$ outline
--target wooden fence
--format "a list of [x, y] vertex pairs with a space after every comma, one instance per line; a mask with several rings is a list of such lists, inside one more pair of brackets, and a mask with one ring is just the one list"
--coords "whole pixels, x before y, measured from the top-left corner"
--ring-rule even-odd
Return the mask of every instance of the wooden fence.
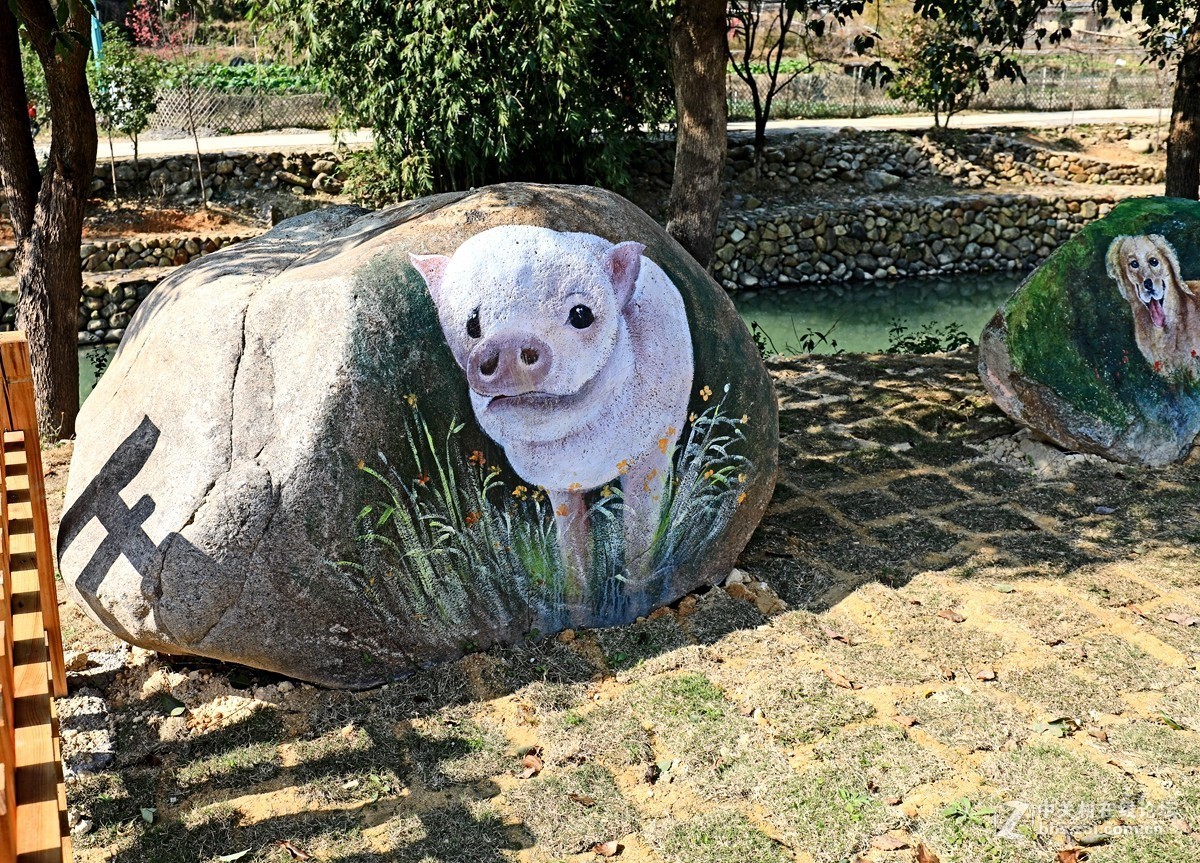
[[36, 419], [28, 344], [22, 333], [1, 333], [0, 338], [0, 381], [3, 387], [3, 404], [0, 408], [3, 442], [0, 466], [0, 556], [3, 571], [0, 622], [0, 765], [0, 863], [58, 863], [71, 859], [58, 723], [52, 696], [65, 696], [67, 691], [41, 458]]

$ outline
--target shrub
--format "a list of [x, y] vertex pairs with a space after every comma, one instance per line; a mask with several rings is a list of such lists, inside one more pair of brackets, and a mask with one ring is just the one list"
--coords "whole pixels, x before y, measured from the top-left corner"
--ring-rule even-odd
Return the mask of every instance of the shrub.
[[612, 0], [500, 0], [486, 5], [467, 0], [351, 0], [336, 4], [305, 0], [263, 0], [262, 10], [286, 28], [326, 80], [328, 92], [338, 100], [346, 122], [375, 130], [377, 166], [372, 175], [397, 185], [393, 192], [408, 196], [514, 179], [551, 182], [593, 181], [619, 188], [627, 182], [627, 163], [637, 139], [666, 118], [671, 108], [668, 43], [669, 3], [626, 4]]
[[155, 109], [155, 92], [161, 73], [161, 64], [154, 56], [137, 52], [115, 25], [107, 24], [103, 27], [104, 45], [99, 64], [89, 64], [89, 82], [98, 121], [110, 132], [116, 131], [129, 137], [133, 141], [135, 164], [137, 159], [138, 137], [149, 125], [149, 118]]
[[910, 36], [904, 43], [897, 60], [899, 67], [887, 92], [890, 97], [911, 102], [933, 113], [935, 126], [941, 126], [955, 113], [967, 107], [976, 91], [986, 79], [987, 57], [970, 44], [962, 40], [951, 26], [943, 22], [919, 19], [913, 22]]

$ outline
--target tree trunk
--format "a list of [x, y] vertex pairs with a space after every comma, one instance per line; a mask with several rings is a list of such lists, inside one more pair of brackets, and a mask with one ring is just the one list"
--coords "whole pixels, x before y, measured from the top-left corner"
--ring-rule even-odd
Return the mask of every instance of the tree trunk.
[[726, 59], [726, 0], [679, 0], [672, 24], [671, 47], [677, 117], [676, 153], [667, 230], [698, 262], [707, 267], [713, 255], [717, 221], [721, 201], [727, 144]]
[[[68, 41], [70, 48], [59, 54], [55, 14], [47, 0], [20, 0], [0, 7], [0, 62], [5, 82], [18, 81], [21, 86], [0, 88], [0, 175], [8, 199], [16, 241], [16, 270], [18, 281], [17, 323], [29, 340], [39, 423], [45, 440], [72, 437], [79, 405], [78, 385], [77, 318], [82, 281], [79, 254], [85, 205], [93, 177], [97, 146], [97, 129], [86, 81], [87, 50], [85, 46], [90, 20], [84, 4], [73, 4], [64, 30], [82, 34], [83, 42]], [[14, 4], [45, 72], [51, 112], [54, 119], [50, 151], [44, 171], [39, 178], [31, 137], [20, 70]], [[15, 77], [9, 73], [14, 62], [18, 66]]]
[[1167, 146], [1166, 195], [1195, 200], [1200, 198], [1200, 13], [1185, 38], [1184, 50], [1178, 65], [1173, 97], [1172, 115]]

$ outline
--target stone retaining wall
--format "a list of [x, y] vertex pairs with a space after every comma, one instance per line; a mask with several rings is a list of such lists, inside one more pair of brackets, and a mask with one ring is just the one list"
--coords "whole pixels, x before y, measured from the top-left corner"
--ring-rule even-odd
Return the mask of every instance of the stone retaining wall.
[[[98, 239], [83, 243], [80, 248], [81, 269], [87, 272], [103, 273], [113, 271], [156, 267], [179, 266], [243, 239], [243, 235], [223, 236], [194, 236], [143, 237], [103, 240]], [[0, 247], [0, 277], [14, 275], [13, 268], [14, 246]]]
[[1018, 271], [1032, 268], [1088, 222], [1111, 211], [1114, 198], [1048, 198], [1031, 195], [978, 195], [914, 200], [870, 198], [838, 206], [766, 208], [724, 215], [719, 228], [714, 275], [728, 291], [820, 283], [996, 271]]
[[[337, 195], [342, 189], [342, 155], [328, 150], [304, 153], [258, 153], [236, 152], [206, 154], [201, 157], [206, 199], [217, 197], [234, 205], [254, 201], [254, 193], [267, 189], [290, 188], [303, 195], [312, 190]], [[136, 166], [131, 159], [117, 160], [115, 167], [117, 189], [122, 197], [152, 197], [166, 202], [193, 204], [201, 201], [195, 156], [173, 156], [140, 160]], [[101, 152], [96, 165], [91, 191], [94, 196], [113, 198], [113, 167]]]
[[[78, 316], [78, 344], [83, 345], [119, 342], [135, 310], [161, 279], [172, 271], [169, 267], [105, 274], [85, 275]], [[0, 331], [9, 331], [15, 328], [16, 279], [10, 277], [0, 280]]]
[[[726, 173], [729, 193], [759, 194], [794, 190], [802, 185], [860, 183], [873, 190], [886, 190], [909, 178], [936, 177], [967, 189], [1007, 183], [1035, 185], [1074, 183], [1137, 185], [1163, 182], [1164, 165], [1139, 162], [1101, 162], [1068, 151], [1037, 146], [1003, 133], [981, 132], [928, 133], [895, 131], [860, 131], [848, 128], [836, 131], [810, 131], [771, 138], [766, 152], [764, 177], [755, 178], [753, 150], [744, 136], [731, 138]], [[231, 152], [203, 156], [205, 197], [218, 199], [231, 206], [258, 210], [263, 189], [284, 189], [304, 198], [341, 193], [345, 176], [344, 155], [328, 150], [293, 154]], [[147, 197], [184, 205], [200, 202], [194, 156], [143, 159], [136, 167], [130, 159], [116, 162], [118, 189], [123, 197]], [[665, 197], [662, 193], [669, 188], [674, 160], [674, 139], [652, 140], [632, 162], [632, 196], [639, 204]], [[102, 155], [96, 165], [92, 194], [111, 198], [113, 169]]]

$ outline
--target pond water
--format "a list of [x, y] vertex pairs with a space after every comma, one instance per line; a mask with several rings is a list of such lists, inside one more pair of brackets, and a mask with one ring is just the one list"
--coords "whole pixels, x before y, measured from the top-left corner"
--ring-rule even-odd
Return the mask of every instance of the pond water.
[[97, 364], [102, 362], [105, 366], [115, 352], [116, 345], [93, 345], [79, 348], [78, 354], [79, 358], [80, 396], [81, 403], [86, 399], [95, 386], [98, 376]]
[[[986, 274], [966, 274], [944, 279], [934, 278], [801, 287], [791, 289], [739, 293], [731, 296], [747, 326], [756, 321], [780, 353], [801, 353], [807, 330], [825, 334], [842, 350], [850, 353], [883, 351], [889, 344], [889, 327], [900, 321], [912, 332], [928, 323], [939, 327], [957, 323], [975, 342], [989, 319], [1019, 284], [1024, 276], [992, 273]], [[829, 353], [834, 350], [829, 344], [817, 344], [814, 352]]]

